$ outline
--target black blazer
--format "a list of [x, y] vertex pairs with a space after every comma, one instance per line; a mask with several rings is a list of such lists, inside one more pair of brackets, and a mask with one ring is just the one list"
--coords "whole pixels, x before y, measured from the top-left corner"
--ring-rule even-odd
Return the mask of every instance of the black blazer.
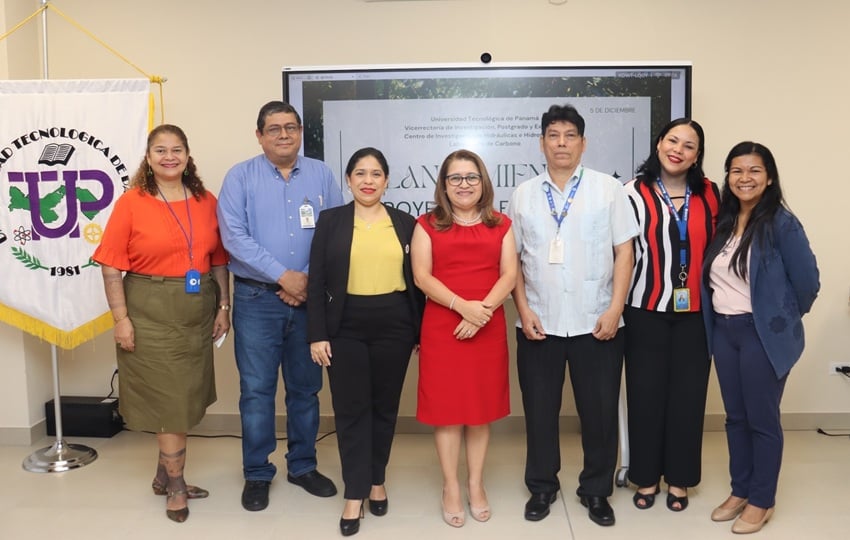
[[[338, 332], [346, 299], [350, 267], [350, 255], [354, 226], [354, 202], [342, 206], [323, 210], [319, 217], [311, 246], [307, 291], [307, 303], [308, 323], [307, 332], [308, 342], [327, 341]], [[412, 312], [417, 342], [424, 304], [424, 296], [414, 283], [410, 257], [410, 244], [416, 221], [410, 214], [385, 205], [403, 252], [403, 275]]]

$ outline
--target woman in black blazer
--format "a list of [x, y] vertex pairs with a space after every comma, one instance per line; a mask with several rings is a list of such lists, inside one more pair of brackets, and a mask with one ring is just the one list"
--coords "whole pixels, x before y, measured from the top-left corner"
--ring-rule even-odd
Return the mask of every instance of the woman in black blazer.
[[339, 529], [344, 536], [357, 534], [363, 513], [363, 500], [368, 497], [370, 513], [379, 516], [387, 514], [388, 502], [384, 482], [397, 416], [401, 391], [411, 353], [417, 343], [424, 297], [414, 284], [409, 253], [415, 219], [408, 214], [383, 204], [380, 200], [388, 185], [388, 164], [382, 153], [375, 148], [363, 148], [353, 154], [346, 168], [346, 178], [354, 199], [352, 203], [323, 211], [319, 217], [311, 248], [307, 301], [309, 338], [312, 360], [328, 370], [346, 499]]

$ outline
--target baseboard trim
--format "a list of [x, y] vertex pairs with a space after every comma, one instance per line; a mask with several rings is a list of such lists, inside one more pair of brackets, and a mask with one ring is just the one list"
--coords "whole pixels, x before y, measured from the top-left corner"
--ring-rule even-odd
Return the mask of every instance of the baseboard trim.
[[[782, 414], [783, 429], [787, 431], [798, 431], [815, 430], [819, 428], [826, 430], [850, 431], [850, 412], [846, 413], [788, 413]], [[239, 414], [208, 414], [194, 431], [211, 431], [235, 433], [241, 433]], [[421, 423], [412, 416], [403, 416], [398, 418], [396, 434], [429, 434], [433, 432], [433, 427]], [[523, 416], [510, 416], [493, 423], [493, 433], [525, 433], [525, 421]], [[724, 431], [725, 414], [707, 414], [705, 418], [704, 431], [709, 432]], [[560, 428], [562, 433], [577, 433], [581, 430], [578, 416], [560, 416]], [[320, 418], [320, 432], [326, 433], [334, 430], [334, 421], [332, 416], [324, 415]], [[276, 428], [278, 432], [286, 432], [286, 415], [279, 415], [276, 419]]]
[[5, 446], [29, 446], [42, 439], [46, 436], [46, 420], [44, 419], [39, 422], [30, 428], [22, 427], [0, 427], [0, 445]]
[[[784, 413], [782, 417], [783, 430], [788, 431], [803, 431], [821, 429], [828, 431], [850, 431], [850, 413]], [[0, 427], [0, 446], [29, 446], [46, 437], [46, 421], [44, 419], [30, 428], [22, 427]], [[231, 433], [237, 435], [241, 434], [241, 424], [239, 415], [235, 413], [207, 414], [203, 421], [191, 432], [196, 433]], [[398, 418], [396, 434], [429, 434], [433, 432], [433, 427], [421, 423], [412, 416], [404, 416]], [[493, 423], [493, 434], [505, 433], [512, 434], [525, 432], [525, 421], [523, 416], [510, 416]], [[725, 414], [707, 414], [705, 418], [704, 431], [709, 432], [724, 431]], [[580, 426], [577, 416], [560, 416], [560, 428], [562, 433], [579, 433]], [[320, 416], [320, 433], [327, 433], [334, 430], [334, 421], [331, 415]], [[278, 415], [276, 419], [276, 428], [279, 433], [286, 433], [286, 415]]]

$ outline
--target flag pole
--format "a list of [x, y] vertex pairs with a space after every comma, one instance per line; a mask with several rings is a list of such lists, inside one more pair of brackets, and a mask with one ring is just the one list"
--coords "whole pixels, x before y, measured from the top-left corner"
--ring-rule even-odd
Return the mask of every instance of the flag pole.
[[[66, 443], [63, 438], [57, 345], [51, 343], [51, 353], [54, 395], [54, 414], [56, 439], [53, 445], [36, 451], [31, 454], [23, 461], [22, 466], [25, 470], [32, 472], [62, 472], [85, 466], [97, 459], [97, 453], [94, 449], [84, 445]], [[43, 79], [49, 79], [48, 49], [47, 16], [47, 10], [43, 9], [41, 14], [42, 18], [42, 51]], [[42, 7], [46, 6], [48, 0], [41, 0]]]

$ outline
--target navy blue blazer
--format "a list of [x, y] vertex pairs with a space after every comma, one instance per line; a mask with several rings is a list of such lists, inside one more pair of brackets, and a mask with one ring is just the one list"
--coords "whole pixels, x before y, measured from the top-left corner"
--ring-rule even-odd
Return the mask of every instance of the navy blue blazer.
[[[354, 227], [354, 202], [342, 206], [323, 210], [319, 216], [311, 246], [307, 291], [308, 342], [327, 341], [338, 332], [347, 296], [347, 290], [350, 268], [350, 258]], [[417, 343], [424, 304], [424, 296], [414, 283], [410, 254], [410, 244], [416, 221], [410, 214], [385, 205], [403, 253], [403, 275], [411, 309]]]
[[[801, 317], [809, 312], [820, 288], [818, 266], [800, 221], [784, 207], [777, 211], [773, 221], [772, 236], [764, 243], [755, 238], [752, 244], [748, 269], [748, 274], [754, 324], [761, 343], [778, 378], [784, 377], [800, 357], [804, 348], [804, 331]], [[703, 314], [710, 350], [712, 342], [714, 321], [713, 315], [712, 291], [708, 284], [711, 261], [706, 259], [703, 270], [704, 279], [702, 288]]]

